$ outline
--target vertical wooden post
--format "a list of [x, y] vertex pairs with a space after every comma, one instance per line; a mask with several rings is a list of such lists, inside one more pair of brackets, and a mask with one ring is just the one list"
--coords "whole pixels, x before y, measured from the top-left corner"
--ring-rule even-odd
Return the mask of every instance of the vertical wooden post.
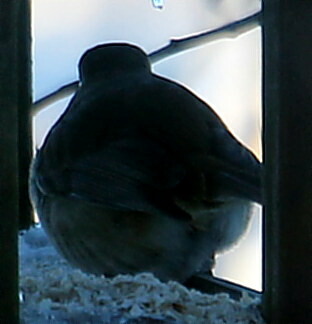
[[[29, 4], [28, 0], [13, 1], [9, 0], [1, 0], [0, 5], [0, 295], [0, 323], [18, 324], [19, 320], [18, 279], [18, 250], [17, 245], [19, 221], [19, 214], [24, 212], [19, 206], [19, 198], [26, 198], [25, 187], [25, 179], [20, 179], [26, 175], [20, 169], [27, 170], [29, 161], [26, 159], [29, 142], [30, 129], [24, 125], [30, 98], [29, 54], [24, 53], [29, 50], [29, 27], [25, 27], [29, 22]], [[20, 184], [24, 185], [24, 193], [20, 196]], [[22, 128], [24, 134], [18, 134]], [[19, 168], [23, 162], [23, 168]], [[21, 160], [22, 156], [26, 160]]]
[[18, 54], [18, 149], [19, 155], [18, 159], [19, 175], [19, 205], [20, 209], [19, 214], [19, 229], [27, 229], [33, 222], [33, 215], [28, 193], [28, 185], [29, 167], [32, 156], [32, 116], [30, 112], [32, 101], [32, 89], [31, 66], [31, 9], [30, 0], [18, 0], [20, 1], [18, 16], [18, 46], [17, 50]]
[[265, 211], [264, 228], [265, 232], [264, 249], [264, 290], [263, 303], [264, 315], [268, 324], [297, 323], [304, 324], [312, 323], [312, 203], [312, 55], [312, 2], [305, 0], [264, 0], [263, 24], [264, 58], [264, 155], [266, 173], [265, 178]]

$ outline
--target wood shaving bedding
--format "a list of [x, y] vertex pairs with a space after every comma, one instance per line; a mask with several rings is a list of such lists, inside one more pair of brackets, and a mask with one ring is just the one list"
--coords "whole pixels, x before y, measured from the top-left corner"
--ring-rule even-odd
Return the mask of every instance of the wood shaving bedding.
[[264, 324], [259, 311], [259, 300], [245, 295], [238, 301], [231, 299], [227, 294], [223, 293], [213, 295], [205, 294], [193, 289], [188, 289], [179, 283], [172, 281], [165, 283], [161, 282], [150, 273], [142, 273], [134, 276], [128, 275], [121, 275], [111, 278], [86, 274], [69, 266], [54, 250], [41, 228], [33, 228], [22, 236], [20, 242], [20, 266], [21, 323], [28, 324], [33, 323], [44, 324], [48, 323], [67, 324], [107, 324], [141, 324], [148, 323], [169, 324], [173, 323], [182, 324], [235, 324]]

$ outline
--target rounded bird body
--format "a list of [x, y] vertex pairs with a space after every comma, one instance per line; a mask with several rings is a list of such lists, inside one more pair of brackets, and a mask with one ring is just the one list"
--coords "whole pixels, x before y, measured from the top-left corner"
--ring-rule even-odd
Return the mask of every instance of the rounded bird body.
[[30, 181], [30, 196], [43, 226], [58, 250], [73, 264], [88, 272], [110, 275], [150, 271], [163, 280], [174, 279], [182, 282], [195, 273], [212, 270], [215, 254], [233, 245], [244, 232], [248, 224], [252, 202], [261, 203], [260, 164], [253, 154], [235, 139], [220, 119], [209, 106], [184, 87], [151, 73], [147, 55], [136, 46], [125, 44], [109, 44], [95, 47], [84, 54], [79, 63], [81, 86], [63, 114], [49, 132], [42, 146], [38, 151], [32, 165]]

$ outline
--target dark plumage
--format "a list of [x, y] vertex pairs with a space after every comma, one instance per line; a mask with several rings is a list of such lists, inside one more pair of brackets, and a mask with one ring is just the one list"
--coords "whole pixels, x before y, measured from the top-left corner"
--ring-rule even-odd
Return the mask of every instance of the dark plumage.
[[253, 154], [236, 140], [209, 106], [184, 87], [151, 73], [148, 59], [145, 53], [137, 47], [126, 44], [110, 44], [98, 46], [87, 51], [82, 57], [79, 64], [81, 86], [63, 114], [49, 132], [33, 163], [30, 182], [31, 198], [44, 228], [60, 252], [73, 264], [88, 272], [110, 275], [150, 271], [163, 280], [173, 279], [183, 281], [195, 273], [212, 269], [215, 253], [223, 250], [235, 243], [245, 230], [248, 223], [252, 200], [261, 204], [260, 164]]

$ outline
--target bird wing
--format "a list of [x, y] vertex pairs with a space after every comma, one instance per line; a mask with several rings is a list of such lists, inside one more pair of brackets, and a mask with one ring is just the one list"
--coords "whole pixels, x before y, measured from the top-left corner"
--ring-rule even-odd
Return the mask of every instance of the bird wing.
[[[168, 154], [163, 147], [150, 139], [138, 135], [132, 130], [128, 135], [110, 139], [93, 149], [91, 143], [89, 152], [83, 145], [79, 148], [79, 139], [76, 143], [77, 152], [85, 152], [76, 156], [76, 150], [70, 152], [69, 138], [64, 135], [64, 141], [56, 140], [60, 134], [56, 132], [47, 140], [46, 144], [37, 156], [38, 177], [37, 182], [42, 193], [46, 195], [63, 195], [102, 205], [107, 208], [127, 211], [131, 210], [152, 213], [156, 212], [164, 215], [184, 219], [191, 218], [185, 212], [175, 205], [171, 192], [183, 175], [183, 167]], [[58, 151], [64, 152], [61, 156]]]
[[[157, 100], [150, 100], [149, 113], [144, 120], [144, 128], [147, 132], [149, 137], [153, 138], [162, 143], [179, 161], [183, 161], [183, 165], [192, 172], [199, 170], [206, 179], [206, 187], [213, 186], [217, 195], [228, 195], [249, 200], [260, 203], [262, 202], [261, 187], [261, 164], [252, 152], [240, 143], [230, 132], [221, 120], [209, 106], [182, 86], [157, 76], [156, 81], [158, 85], [157, 94], [161, 94]], [[147, 93], [146, 97], [152, 98], [152, 94]], [[166, 123], [161, 122], [166, 119]]]
[[170, 157], [166, 153], [164, 149], [156, 143], [148, 139], [133, 136], [129, 138], [125, 138], [113, 141], [103, 147], [99, 150], [75, 161], [70, 168], [70, 181], [71, 186], [70, 191], [72, 196], [91, 201], [95, 203], [99, 203], [109, 208], [121, 210], [132, 210], [146, 212], [159, 212], [173, 216], [185, 218], [185, 213], [175, 206], [171, 198], [173, 189], [183, 176], [183, 168]]

